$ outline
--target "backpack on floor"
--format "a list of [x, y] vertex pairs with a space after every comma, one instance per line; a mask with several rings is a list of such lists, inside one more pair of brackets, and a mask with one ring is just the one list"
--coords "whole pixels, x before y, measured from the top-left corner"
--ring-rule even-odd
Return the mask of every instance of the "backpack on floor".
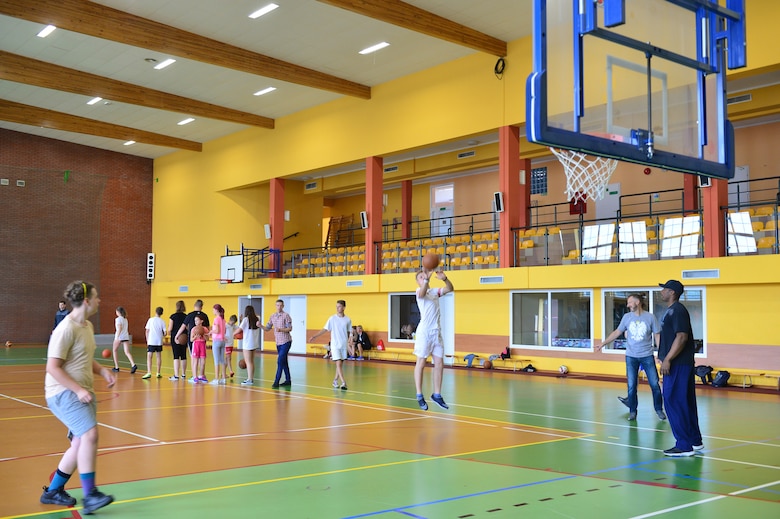
[[710, 366], [706, 366], [702, 365], [695, 367], [695, 372], [696, 376], [700, 377], [702, 384], [710, 384], [713, 382], [713, 378], [711, 374], [713, 372], [713, 368]]
[[728, 385], [727, 382], [730, 377], [730, 372], [723, 370], [718, 371], [712, 382], [712, 387], [724, 387]]

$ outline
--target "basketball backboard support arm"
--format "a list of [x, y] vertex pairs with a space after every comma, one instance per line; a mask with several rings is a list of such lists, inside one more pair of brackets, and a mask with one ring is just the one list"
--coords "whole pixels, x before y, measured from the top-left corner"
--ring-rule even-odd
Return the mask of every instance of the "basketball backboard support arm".
[[[534, 71], [527, 81], [527, 135], [529, 140], [540, 144], [672, 170], [721, 178], [732, 178], [734, 173], [733, 128], [726, 116], [725, 68], [745, 67], [745, 33], [744, 0], [726, 0], [726, 8], [707, 0], [648, 0], [626, 4], [625, 0], [582, 0], [562, 1], [534, 0]], [[569, 84], [572, 88], [570, 105], [561, 100]], [[655, 96], [665, 102], [653, 102]], [[646, 25], [636, 28], [637, 21]]]

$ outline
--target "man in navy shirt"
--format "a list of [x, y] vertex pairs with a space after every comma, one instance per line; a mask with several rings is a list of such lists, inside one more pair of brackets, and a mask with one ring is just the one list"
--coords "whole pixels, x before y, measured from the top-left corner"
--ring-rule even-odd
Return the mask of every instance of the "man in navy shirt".
[[680, 457], [693, 456], [695, 452], [703, 449], [702, 438], [699, 427], [695, 389], [695, 375], [694, 358], [695, 348], [689, 312], [678, 300], [685, 290], [683, 284], [676, 280], [671, 280], [659, 285], [663, 289], [659, 295], [668, 307], [661, 321], [660, 341], [658, 359], [662, 361], [660, 371], [663, 376], [663, 393], [664, 405], [672, 431], [676, 440], [675, 446], [663, 451], [666, 456]]

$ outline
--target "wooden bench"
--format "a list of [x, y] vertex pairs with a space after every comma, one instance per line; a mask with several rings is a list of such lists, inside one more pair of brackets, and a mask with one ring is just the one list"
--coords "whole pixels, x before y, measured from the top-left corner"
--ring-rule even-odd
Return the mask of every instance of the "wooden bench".
[[774, 374], [761, 373], [759, 376], [765, 377], [768, 378], [772, 378], [777, 379], [777, 388], [779, 392], [780, 390], [780, 375]]
[[[746, 388], [752, 387], [753, 384], [752, 373], [742, 372], [729, 371], [731, 376], [729, 382], [733, 385], [740, 385], [743, 389]], [[740, 377], [741, 381], [741, 384], [736, 384], [736, 381], [734, 377]]]
[[313, 350], [315, 355], [323, 357], [323, 358], [327, 356], [328, 351], [328, 345], [324, 344], [308, 344], [307, 347], [309, 347]]

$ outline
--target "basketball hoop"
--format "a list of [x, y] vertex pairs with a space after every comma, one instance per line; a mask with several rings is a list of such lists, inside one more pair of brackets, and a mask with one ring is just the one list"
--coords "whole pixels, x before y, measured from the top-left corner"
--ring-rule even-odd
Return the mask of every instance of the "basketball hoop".
[[583, 194], [587, 197], [596, 200], [602, 199], [606, 193], [609, 181], [617, 165], [617, 160], [594, 156], [589, 156], [583, 153], [565, 149], [549, 148], [563, 165], [567, 179], [566, 195], [569, 199], [582, 198]]

